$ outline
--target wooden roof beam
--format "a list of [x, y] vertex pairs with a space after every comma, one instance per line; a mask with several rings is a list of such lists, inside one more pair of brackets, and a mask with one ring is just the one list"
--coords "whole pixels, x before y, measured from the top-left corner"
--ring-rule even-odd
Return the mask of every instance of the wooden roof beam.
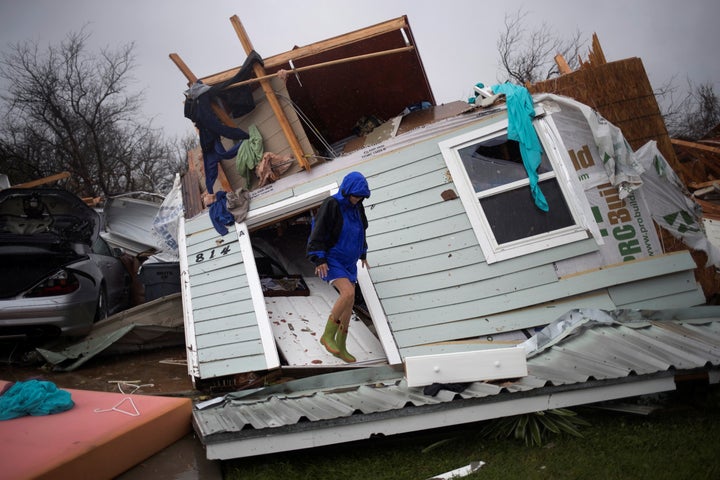
[[687, 148], [703, 152], [706, 152], [716, 154], [720, 154], [720, 148], [711, 146], [696, 142], [692, 142], [678, 139], [671, 139], [671, 143], [678, 146]]
[[[302, 148], [280, 104], [269, 80], [267, 79], [261, 79], [260, 84], [267, 99], [276, 117], [296, 159], [304, 170], [310, 170], [310, 165], [302, 150]], [[253, 45], [237, 15], [234, 15], [230, 20], [241, 43], [248, 56], [254, 49]], [[257, 62], [253, 66], [256, 77], [262, 77], [266, 75], [265, 68]]]
[[[289, 62], [359, 41], [371, 37], [380, 35], [409, 27], [406, 16], [394, 19], [352, 32], [311, 44], [303, 47], [299, 47], [283, 53], [263, 59], [264, 67], [267, 70], [272, 70], [279, 67], [286, 67]], [[229, 70], [211, 75], [203, 78], [203, 82], [210, 85], [220, 83], [233, 77], [240, 70], [240, 66]], [[412, 38], [409, 34], [407, 38]]]

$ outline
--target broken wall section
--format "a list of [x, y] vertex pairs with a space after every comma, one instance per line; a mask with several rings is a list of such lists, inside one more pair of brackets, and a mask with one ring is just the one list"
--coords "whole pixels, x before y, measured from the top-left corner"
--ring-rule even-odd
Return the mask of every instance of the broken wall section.
[[[526, 86], [531, 94], [552, 93], [569, 97], [590, 106], [611, 123], [619, 127], [633, 150], [637, 150], [649, 141], [656, 140], [658, 149], [676, 172], [683, 171], [674, 149], [658, 104], [641, 59], [637, 57], [606, 63], [598, 42], [594, 40], [593, 47], [594, 51], [590, 52], [592, 61], [584, 64], [580, 69], [552, 79]], [[704, 252], [691, 250], [691, 253], [696, 263], [695, 278], [702, 286], [706, 299], [714, 303], [720, 294], [720, 276], [714, 267], [705, 268], [707, 257]], [[664, 250], [668, 252], [688, 250], [687, 246], [663, 229], [657, 227]]]

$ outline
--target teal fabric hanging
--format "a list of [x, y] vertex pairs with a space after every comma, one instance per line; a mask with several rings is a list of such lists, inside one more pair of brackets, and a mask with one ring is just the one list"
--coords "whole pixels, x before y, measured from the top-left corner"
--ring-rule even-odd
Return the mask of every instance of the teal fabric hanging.
[[23, 382], [15, 382], [4, 394], [0, 395], [0, 420], [7, 420], [27, 415], [38, 416], [63, 412], [73, 407], [74, 403], [69, 392], [58, 389], [54, 383], [48, 381], [30, 380]]
[[248, 128], [249, 139], [243, 141], [237, 152], [236, 161], [236, 167], [239, 174], [245, 179], [246, 183], [245, 188], [250, 189], [251, 185], [251, 174], [259, 162], [262, 158], [264, 152], [263, 141], [262, 137], [257, 127], [253, 124]]
[[542, 160], [542, 147], [532, 124], [535, 113], [532, 98], [527, 88], [507, 83], [492, 86], [493, 94], [505, 94], [508, 113], [508, 138], [519, 142], [520, 150], [523, 161], [529, 180], [531, 193], [536, 206], [545, 212], [550, 211], [547, 202], [539, 187], [537, 170]]

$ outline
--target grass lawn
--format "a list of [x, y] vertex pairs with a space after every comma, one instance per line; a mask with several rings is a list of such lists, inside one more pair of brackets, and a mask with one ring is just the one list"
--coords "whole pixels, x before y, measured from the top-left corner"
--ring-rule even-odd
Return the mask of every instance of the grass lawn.
[[477, 434], [484, 424], [475, 424], [449, 430], [437, 430], [313, 449], [223, 462], [224, 478], [228, 480], [294, 479], [391, 480], [421, 480], [462, 467], [474, 461], [482, 461], [486, 463], [478, 472], [462, 478], [491, 480], [500, 479], [716, 479], [720, 478], [720, 388], [713, 386], [635, 400], [643, 403], [661, 407], [648, 416], [584, 407], [573, 410], [591, 425], [581, 428], [582, 437], [552, 435], [542, 447], [528, 446], [522, 441], [514, 439], [489, 440]]

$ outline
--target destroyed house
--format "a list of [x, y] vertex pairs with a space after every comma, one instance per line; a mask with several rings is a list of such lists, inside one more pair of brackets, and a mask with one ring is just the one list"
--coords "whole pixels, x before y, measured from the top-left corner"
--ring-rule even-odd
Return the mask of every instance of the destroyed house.
[[[524, 377], [527, 373], [523, 350], [514, 347], [570, 311], [687, 309], [706, 302], [694, 275], [696, 264], [688, 251], [665, 253], [654, 226], [650, 202], [621, 163], [610, 174], [604, 166], [608, 138], [598, 131], [598, 116], [590, 108], [567, 97], [537, 94], [530, 126], [542, 148], [534, 175], [523, 165], [524, 142], [515, 140], [518, 127], [509, 96], [480, 89], [475, 103], [460, 101], [436, 105], [406, 16], [263, 59], [248, 78], [225, 85], [241, 68], [200, 78], [205, 85], [222, 85], [216, 109], [220, 118], [247, 131], [256, 126], [263, 139], [263, 150], [280, 159], [277, 178], [266, 182], [252, 172], [242, 171], [236, 158], [221, 160], [215, 191], [250, 190], [250, 206], [243, 220], [219, 228], [199, 200], [206, 193], [201, 155], [194, 151], [182, 183], [185, 212], [178, 234], [189, 375], [197, 382], [280, 370], [321, 374], [347, 368], [339, 382], [404, 385], [404, 397], [386, 411], [433, 402], [409, 400], [408, 388], [441, 383]], [[313, 212], [351, 170], [363, 172], [373, 193], [363, 202], [369, 222], [367, 234], [369, 270], [359, 268], [359, 304], [349, 328], [348, 349], [359, 361], [349, 365], [327, 353], [318, 341], [337, 293], [314, 275], [312, 264], [304, 256]], [[288, 427], [273, 400], [246, 400], [268, 424], [239, 418], [243, 394], [220, 402], [222, 410], [199, 408], [193, 419], [213, 459], [280, 451], [264, 432], [248, 432], [248, 428]], [[351, 405], [346, 412], [337, 404], [326, 412], [289, 415], [295, 419], [329, 421], [358, 411]], [[283, 449], [307, 447], [307, 426], [284, 432], [298, 437]], [[237, 17], [230, 19], [248, 56], [254, 50]], [[261, 445], [240, 453], [235, 435], [247, 434]], [[664, 389], [664, 384], [596, 397], [602, 399]], [[197, 79], [175, 54], [173, 58], [191, 83]], [[318, 380], [309, 390], [331, 386], [332, 380]], [[442, 358], [451, 368], [440, 368], [427, 358]], [[361, 428], [346, 440], [368, 437]], [[633, 368], [621, 367], [617, 377], [625, 378]], [[333, 443], [331, 434], [310, 444]], [[539, 383], [526, 388], [540, 388], [548, 377], [535, 376]], [[284, 81], [275, 74], [281, 69], [291, 72]], [[240, 116], [232, 116], [232, 105], [242, 105]], [[388, 433], [421, 428], [415, 423]]]

